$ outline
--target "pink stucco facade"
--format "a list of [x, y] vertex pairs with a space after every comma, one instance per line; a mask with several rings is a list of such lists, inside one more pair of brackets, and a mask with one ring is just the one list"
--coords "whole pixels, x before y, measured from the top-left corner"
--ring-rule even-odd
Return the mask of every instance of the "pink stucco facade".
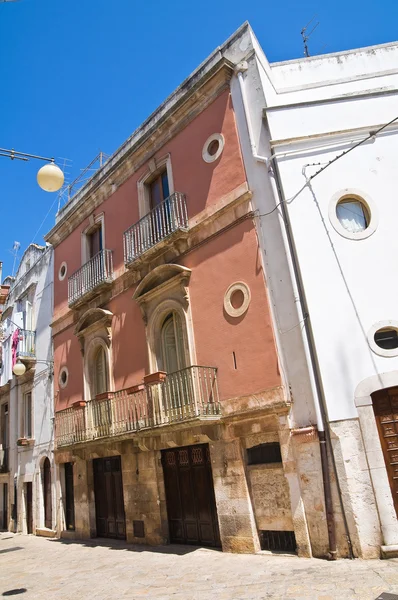
[[[281, 384], [258, 243], [252, 217], [221, 231], [204, 243], [191, 249], [173, 262], [191, 268], [190, 293], [194, 340], [198, 364], [217, 367], [221, 399], [253, 394]], [[186, 194], [189, 218], [193, 219], [233, 192], [246, 181], [229, 90], [225, 90], [202, 112], [152, 156], [147, 160], [170, 155], [175, 190]], [[119, 390], [141, 383], [148, 370], [148, 354], [144, 324], [139, 306], [132, 298], [136, 285], [114, 294], [104, 307], [113, 313], [112, 328], [112, 347], [114, 388]], [[123, 247], [123, 232], [139, 219], [137, 183], [147, 167], [146, 163], [134, 173], [96, 209], [95, 213], [104, 215], [105, 247], [112, 250], [114, 271], [117, 278], [124, 270]], [[83, 398], [83, 362], [79, 342], [74, 333], [75, 322], [70, 318], [67, 325], [54, 335], [55, 379], [57, 383], [60, 368], [66, 366], [69, 373], [68, 385], [64, 388], [59, 387], [56, 394], [56, 410], [62, 410]], [[68, 277], [60, 281], [57, 274], [62, 263], [67, 262], [68, 276], [82, 266], [82, 235], [90, 221], [86, 217], [55, 249], [54, 322], [67, 317], [71, 310], [68, 306]], [[237, 319], [228, 316], [223, 307], [224, 294], [228, 287], [237, 280], [247, 284], [251, 291], [251, 303], [245, 315]], [[225, 141], [225, 147], [219, 159], [209, 164], [202, 159], [202, 148], [207, 138], [215, 132], [223, 134]]]

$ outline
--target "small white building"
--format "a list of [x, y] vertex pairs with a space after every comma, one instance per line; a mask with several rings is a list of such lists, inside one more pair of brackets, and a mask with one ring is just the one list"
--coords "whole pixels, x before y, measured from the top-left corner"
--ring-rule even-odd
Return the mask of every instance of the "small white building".
[[[24, 253], [15, 278], [9, 277], [3, 282], [11, 286], [2, 316], [2, 363], [0, 383], [0, 429], [2, 433], [3, 467], [0, 476], [0, 527], [17, 532], [53, 535], [56, 519], [55, 508], [55, 479], [53, 455], [53, 370], [51, 332], [50, 325], [53, 307], [53, 248], [31, 244]], [[16, 361], [19, 369], [25, 373], [17, 376], [12, 372]]]
[[[240, 31], [240, 47], [247, 46], [246, 56], [237, 66], [232, 91], [242, 149], [256, 213], [274, 319], [275, 333], [287, 383], [292, 390], [293, 406], [290, 418], [291, 435], [314, 425], [330, 439], [329, 464], [338, 555], [349, 554], [349, 544], [355, 557], [395, 556], [398, 551], [398, 310], [394, 289], [394, 262], [398, 253], [398, 239], [395, 228], [398, 217], [396, 156], [398, 149], [398, 43], [394, 43], [339, 53], [269, 64], [247, 23]], [[314, 552], [318, 555], [326, 536], [310, 527], [316, 520], [308, 516], [317, 510], [316, 472], [321, 480], [316, 448], [296, 445], [296, 457], [300, 475], [300, 491]]]

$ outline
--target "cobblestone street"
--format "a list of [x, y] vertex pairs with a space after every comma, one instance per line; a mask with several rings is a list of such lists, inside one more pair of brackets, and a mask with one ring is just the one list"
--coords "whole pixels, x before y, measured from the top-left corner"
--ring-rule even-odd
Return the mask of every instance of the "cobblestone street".
[[6, 597], [15, 595], [25, 600], [41, 599], [106, 600], [123, 598], [136, 599], [211, 600], [245, 600], [262, 598], [304, 600], [347, 600], [351, 599], [374, 600], [383, 592], [398, 593], [398, 559], [383, 561], [340, 560], [334, 563], [313, 559], [300, 559], [293, 556], [243, 555], [224, 554], [217, 551], [175, 546], [167, 546], [155, 549], [112, 543], [77, 543], [4, 533], [0, 537], [0, 594]]

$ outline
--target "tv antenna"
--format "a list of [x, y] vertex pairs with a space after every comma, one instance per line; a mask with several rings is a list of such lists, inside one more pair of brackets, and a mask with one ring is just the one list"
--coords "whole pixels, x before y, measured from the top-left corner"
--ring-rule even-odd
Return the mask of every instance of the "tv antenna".
[[315, 14], [312, 18], [307, 24], [301, 31], [301, 35], [303, 40], [304, 48], [304, 53], [305, 57], [309, 57], [310, 56], [307, 42], [310, 37], [319, 24], [319, 22], [318, 21], [307, 35], [307, 30], [309, 26], [314, 20], [317, 15]]
[[12, 273], [12, 277], [14, 277], [16, 262], [18, 255], [21, 243], [17, 241], [14, 241], [14, 244], [12, 249], [11, 252], [14, 258], [13, 263]]

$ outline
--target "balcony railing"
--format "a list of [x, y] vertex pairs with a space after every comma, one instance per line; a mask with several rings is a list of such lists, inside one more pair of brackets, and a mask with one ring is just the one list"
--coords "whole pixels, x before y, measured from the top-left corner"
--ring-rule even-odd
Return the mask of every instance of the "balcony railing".
[[68, 278], [68, 304], [71, 306], [84, 299], [89, 295], [96, 291], [105, 284], [111, 284], [113, 277], [113, 271], [112, 250], [104, 249], [99, 252], [79, 269]]
[[175, 192], [152, 210], [124, 233], [124, 256], [125, 264], [128, 265], [138, 258], [148, 250], [178, 230], [187, 230], [188, 226], [188, 222], [187, 209], [185, 195], [179, 192]]
[[164, 379], [112, 393], [102, 395], [101, 399], [92, 400], [76, 408], [70, 408], [57, 412], [55, 418], [56, 431], [55, 435], [57, 447], [67, 446], [86, 441], [137, 432], [144, 429], [148, 429], [195, 419], [218, 418], [221, 414], [216, 374], [218, 369], [212, 367], [192, 366], [177, 372], [165, 375]]
[[35, 341], [36, 336], [36, 332], [28, 330], [20, 329], [19, 332], [19, 340], [17, 349], [17, 353], [19, 357], [26, 358], [35, 358], [36, 354]]

